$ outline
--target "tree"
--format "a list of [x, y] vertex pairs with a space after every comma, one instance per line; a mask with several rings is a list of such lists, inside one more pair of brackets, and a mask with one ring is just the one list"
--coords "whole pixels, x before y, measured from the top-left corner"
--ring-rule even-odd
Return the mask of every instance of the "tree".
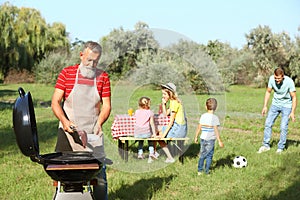
[[[299, 35], [295, 37], [295, 44], [291, 50], [289, 51], [290, 57], [289, 70], [290, 68], [290, 75], [294, 80], [296, 85], [299, 86], [300, 86], [300, 37]], [[300, 31], [300, 25], [298, 28], [298, 31]]]
[[128, 71], [136, 67], [136, 61], [138, 54], [146, 49], [151, 49], [155, 50], [159, 46], [157, 42], [154, 38], [152, 31], [150, 31], [148, 25], [142, 22], [138, 22], [135, 26], [135, 31], [125, 31], [122, 27], [118, 29], [114, 29], [108, 36], [102, 38], [100, 44], [101, 42], [103, 48], [107, 51], [103, 52], [103, 56], [101, 60], [101, 65], [109, 66], [107, 69], [110, 74], [114, 74], [117, 78], [121, 77]]
[[[146, 73], [151, 73], [148, 71], [153, 70], [157, 72], [157, 75], [154, 74], [152, 78], [154, 83], [160, 83], [161, 80], [173, 82], [178, 86], [181, 92], [186, 92], [190, 91], [197, 93], [208, 93], [212, 92], [221, 91], [224, 87], [222, 80], [216, 65], [208, 55], [203, 51], [204, 47], [192, 41], [183, 40], [181, 39], [176, 43], [169, 46], [164, 49], [161, 49], [152, 55], [146, 55], [145, 58], [147, 59], [140, 60], [138, 67], [139, 73], [137, 75], [141, 80], [149, 78]], [[146, 68], [145, 60], [152, 68]]]
[[15, 49], [17, 46], [15, 33], [13, 28], [14, 26], [14, 20], [18, 13], [18, 11], [16, 7], [11, 6], [10, 7], [8, 3], [6, 3], [0, 7], [0, 53], [1, 51], [0, 58], [0, 71], [1, 75], [0, 78], [4, 78], [4, 77], [8, 70], [10, 65], [14, 64], [17, 59], [17, 57]]
[[235, 77], [240, 75], [239, 73], [235, 73], [237, 68], [235, 60], [237, 59], [239, 53], [237, 49], [231, 48], [229, 44], [220, 42], [218, 40], [212, 41], [210, 40], [205, 48], [204, 48], [206, 53], [207, 53], [216, 64], [221, 75], [224, 84], [226, 88], [227, 87], [232, 84], [235, 84], [237, 77]]
[[246, 34], [246, 38], [248, 43], [248, 48], [253, 52], [255, 56], [254, 65], [258, 71], [257, 75], [263, 77], [264, 82], [268, 82], [268, 77], [275, 67], [280, 67], [284, 68], [288, 67], [288, 59], [285, 47], [290, 48], [283, 44], [289, 39], [284, 37], [287, 35], [273, 34], [268, 26], [260, 26], [254, 29], [248, 34]]
[[283, 68], [286, 74], [291, 77], [294, 81], [298, 77], [299, 71], [298, 63], [299, 55], [297, 51], [299, 51], [297, 45], [293, 42], [288, 34], [284, 32], [278, 34], [272, 33], [270, 28], [267, 26], [262, 27], [260, 25], [258, 28], [254, 29], [246, 36], [248, 43], [248, 48], [254, 53], [255, 57], [254, 64], [258, 71], [258, 76], [263, 77], [263, 82], [267, 83], [269, 75], [273, 72], [274, 68], [279, 67]]
[[53, 26], [46, 24], [45, 20], [41, 16], [40, 12], [38, 10], [30, 8], [19, 8], [12, 6], [7, 2], [0, 6], [0, 24], [1, 22], [0, 31], [0, 48], [1, 52], [0, 59], [0, 70], [2, 74], [2, 79], [10, 69], [20, 70], [25, 69], [32, 72], [32, 67], [43, 59], [46, 52], [49, 52], [54, 50], [61, 49], [68, 51], [70, 45], [67, 36], [66, 30], [64, 25], [60, 23], [54, 23]]

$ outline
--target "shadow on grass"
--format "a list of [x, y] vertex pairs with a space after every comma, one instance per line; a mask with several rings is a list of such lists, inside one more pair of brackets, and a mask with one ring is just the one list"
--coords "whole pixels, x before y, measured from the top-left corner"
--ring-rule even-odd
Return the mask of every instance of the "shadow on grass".
[[[293, 140], [289, 139], [287, 139], [286, 142], [286, 148], [285, 146], [286, 150], [291, 146], [295, 146], [298, 147], [300, 145], [300, 141]], [[270, 147], [277, 148], [277, 147], [279, 140], [277, 139], [273, 140], [270, 142]]]
[[109, 199], [124, 199], [139, 200], [143, 200], [152, 199], [153, 195], [158, 191], [162, 189], [163, 189], [164, 186], [169, 184], [169, 182], [175, 177], [172, 175], [165, 177], [157, 177], [146, 179], [142, 179], [137, 181], [131, 185], [122, 185], [119, 190], [109, 194]]
[[[214, 169], [222, 167], [226, 167], [226, 166], [231, 168], [233, 163], [233, 158], [236, 156], [233, 154], [229, 155], [228, 155], [224, 158], [222, 158], [216, 161], [216, 164], [212, 166], [212, 169]], [[192, 143], [187, 150], [184, 155], [184, 157], [194, 158], [197, 157], [199, 158], [199, 154], [200, 148], [199, 144]]]
[[[282, 191], [281, 191], [276, 195], [274, 195], [268, 198], [264, 198], [264, 199], [271, 200], [287, 200], [285, 199], [294, 200], [299, 200], [300, 194], [300, 182], [299, 178], [300, 170], [300, 164], [299, 160], [300, 152], [293, 152], [295, 153], [287, 154], [282, 153], [283, 159], [282, 165], [272, 171], [266, 176], [268, 186], [265, 182], [262, 187], [266, 186], [271, 188], [275, 186], [272, 185], [275, 181], [284, 179], [284, 180], [289, 182], [292, 183], [288, 188]], [[299, 145], [299, 142], [296, 143]]]
[[193, 143], [189, 145], [184, 154], [185, 157], [192, 158], [197, 157], [199, 154], [200, 148], [199, 144]]
[[293, 140], [287, 139], [286, 144], [286, 149], [290, 148], [288, 147], [291, 146], [296, 146], [296, 147], [300, 146], [300, 141]]
[[17, 90], [13, 90], [5, 89], [4, 90], [0, 90], [0, 96], [14, 96], [18, 93]]
[[212, 165], [212, 169], [216, 169], [222, 167], [227, 167], [232, 168], [233, 160], [233, 158], [236, 156], [233, 154], [229, 155], [228, 155], [224, 158], [219, 159], [213, 167]]
[[[1, 152], [5, 151], [9, 151], [13, 150], [14, 151], [9, 153], [18, 153], [20, 152], [15, 150], [18, 149], [17, 144], [16, 137], [14, 132], [13, 127], [7, 127], [5, 128], [0, 128], [0, 133], [1, 137], [0, 144], [0, 150]], [[54, 138], [52, 137], [57, 137], [57, 131], [58, 121], [54, 120], [55, 121], [50, 121], [39, 123], [37, 121], [38, 138], [39, 144], [42, 143], [46, 143], [48, 140]]]
[[4, 98], [8, 100], [2, 100], [0, 102], [0, 110], [8, 109], [12, 109], [15, 101], [15, 98], [18, 94], [19, 93], [15, 90], [0, 90], [0, 97], [2, 97], [6, 96], [6, 98]]
[[[0, 133], [1, 137], [0, 144], [0, 148], [1, 152], [5, 152], [10, 154], [19, 152], [18, 150], [16, 138], [13, 128], [13, 124], [12, 120], [13, 116], [13, 109], [15, 102], [19, 95], [17, 90], [0, 90], [0, 96], [5, 96], [6, 100], [0, 101], [0, 111], [7, 111], [12, 114], [6, 114], [2, 117], [10, 118], [8, 119], [12, 121], [9, 123], [0, 125]], [[50, 120], [43, 123], [37, 121], [38, 139], [39, 143], [46, 143], [50, 139], [57, 136], [58, 120]], [[33, 103], [34, 109], [38, 107], [47, 107], [47, 108], [51, 106], [51, 101], [34, 100]], [[50, 109], [49, 112], [53, 112]]]
[[10, 100], [11, 101], [0, 101], [0, 109], [1, 111], [7, 109], [12, 109], [14, 105], [14, 101]]
[[[0, 101], [0, 110], [3, 110], [8, 109], [12, 110], [14, 107], [15, 100], [9, 100], [5, 101]], [[33, 101], [33, 103], [34, 107], [38, 107], [37, 106], [45, 108], [50, 108], [51, 106], [51, 101], [44, 101], [40, 100], [37, 100]]]
[[300, 196], [300, 181], [296, 181], [295, 183], [285, 190], [278, 193], [278, 195], [274, 196], [271, 197], [266, 200], [288, 200], [286, 199], [293, 200], [299, 200]]

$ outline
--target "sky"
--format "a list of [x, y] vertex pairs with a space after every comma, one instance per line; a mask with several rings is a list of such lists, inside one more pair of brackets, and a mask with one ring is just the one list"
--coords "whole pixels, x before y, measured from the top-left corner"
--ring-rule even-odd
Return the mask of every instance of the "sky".
[[[287, 32], [293, 39], [300, 34], [297, 27], [300, 27], [300, 0], [143, 0], [104, 0], [14, 0], [10, 0], [9, 3], [18, 7], [27, 7], [34, 8], [40, 11], [42, 16], [49, 25], [56, 21], [65, 24], [67, 30], [70, 34], [71, 42], [77, 38], [84, 41], [90, 40], [99, 41], [100, 38], [107, 35], [114, 29], [122, 28], [126, 31], [134, 30], [135, 24], [140, 21], [146, 23], [150, 29], [156, 31], [158, 39], [161, 44], [165, 41], [167, 43], [177, 37], [191, 40], [200, 44], [206, 45], [209, 40], [218, 40], [221, 42], [228, 43], [233, 47], [240, 48], [246, 44], [245, 34], [249, 34], [251, 30], [260, 26], [269, 26], [273, 33]], [[8, 0], [0, 0], [1, 4]]]

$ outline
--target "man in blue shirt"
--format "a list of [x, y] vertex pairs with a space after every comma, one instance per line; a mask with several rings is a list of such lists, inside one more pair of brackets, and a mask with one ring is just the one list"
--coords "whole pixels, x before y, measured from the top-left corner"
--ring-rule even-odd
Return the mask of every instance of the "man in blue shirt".
[[262, 111], [263, 117], [267, 112], [268, 108], [267, 107], [268, 101], [271, 95], [272, 90], [274, 90], [274, 94], [271, 106], [266, 119], [265, 124], [263, 144], [257, 153], [261, 153], [270, 150], [270, 141], [272, 133], [272, 127], [275, 121], [281, 112], [280, 139], [278, 144], [277, 153], [281, 153], [285, 147], [288, 129], [289, 118], [291, 118], [294, 123], [295, 119], [295, 112], [297, 104], [296, 91], [294, 83], [292, 79], [284, 75], [284, 72], [282, 68], [275, 68], [274, 75], [270, 76], [264, 99], [264, 105]]

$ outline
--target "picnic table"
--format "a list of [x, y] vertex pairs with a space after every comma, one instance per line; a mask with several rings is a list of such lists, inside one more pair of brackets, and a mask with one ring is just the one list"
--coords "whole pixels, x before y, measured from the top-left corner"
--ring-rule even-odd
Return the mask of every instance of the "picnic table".
[[[126, 114], [117, 114], [114, 119], [114, 121], [111, 128], [112, 132], [112, 137], [115, 139], [117, 139], [122, 136], [134, 136], [134, 129], [136, 118], [135, 116], [130, 116]], [[156, 129], [158, 129], [164, 126], [168, 125], [169, 121], [170, 121], [169, 117], [166, 116], [162, 114], [158, 115], [159, 114], [155, 114], [154, 117], [154, 121]]]
[[[114, 116], [114, 121], [111, 127], [112, 135], [113, 139], [118, 140], [119, 153], [124, 160], [128, 162], [129, 141], [146, 140], [146, 141], [150, 140], [155, 141], [163, 140], [167, 142], [174, 141], [177, 148], [173, 152], [173, 154], [180, 154], [179, 159], [183, 164], [183, 149], [184, 141], [186, 141], [190, 138], [160, 138], [162, 139], [156, 138], [135, 138], [134, 135], [134, 129], [136, 118], [135, 116], [130, 116], [127, 114], [118, 114]], [[158, 130], [163, 126], [167, 126], [170, 120], [170, 118], [169, 117], [162, 114], [158, 115], [159, 114], [155, 114], [154, 117], [154, 123], [157, 130]]]

